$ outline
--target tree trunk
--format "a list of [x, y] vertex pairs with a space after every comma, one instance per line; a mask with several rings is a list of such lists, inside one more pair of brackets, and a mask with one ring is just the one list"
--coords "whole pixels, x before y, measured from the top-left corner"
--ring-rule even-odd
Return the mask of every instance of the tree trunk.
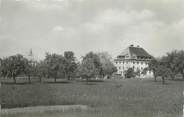
[[171, 76], [171, 80], [174, 80], [176, 75], [174, 72], [173, 74], [169, 75]]
[[172, 75], [171, 78], [172, 80], [176, 79], [174, 77], [176, 76]]
[[28, 79], [29, 84], [31, 84], [31, 79], [29, 74]]
[[102, 73], [102, 78], [105, 79], [105, 75], [103, 74]]
[[157, 78], [155, 74], [154, 77], [154, 81], [157, 82]]
[[154, 81], [157, 82], [157, 79], [155, 75], [154, 77]]
[[15, 85], [16, 83], [16, 78], [13, 74], [13, 78]]
[[67, 79], [70, 80], [70, 76], [67, 75]]
[[42, 83], [42, 77], [40, 75], [39, 80], [39, 82]]
[[165, 77], [162, 77], [162, 84], [165, 84]]
[[182, 73], [183, 81], [184, 79], [184, 73]]
[[110, 79], [111, 77], [111, 75], [107, 75], [107, 79]]
[[54, 81], [56, 84], [56, 78], [55, 76]]
[[86, 79], [87, 84], [88, 84], [89, 78], [87, 76]]
[[64, 73], [64, 78], [67, 79], [67, 76], [65, 70]]

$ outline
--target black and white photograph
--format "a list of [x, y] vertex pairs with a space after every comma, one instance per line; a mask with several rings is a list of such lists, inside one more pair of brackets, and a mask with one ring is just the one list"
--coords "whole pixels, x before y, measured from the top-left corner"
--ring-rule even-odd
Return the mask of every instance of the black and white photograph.
[[0, 0], [0, 117], [184, 117], [184, 0]]

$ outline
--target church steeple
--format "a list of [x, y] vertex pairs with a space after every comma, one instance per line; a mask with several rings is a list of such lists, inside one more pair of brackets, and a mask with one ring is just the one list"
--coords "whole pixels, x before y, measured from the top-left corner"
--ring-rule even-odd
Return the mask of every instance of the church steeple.
[[30, 49], [28, 56], [29, 60], [34, 60], [34, 57], [32, 49]]

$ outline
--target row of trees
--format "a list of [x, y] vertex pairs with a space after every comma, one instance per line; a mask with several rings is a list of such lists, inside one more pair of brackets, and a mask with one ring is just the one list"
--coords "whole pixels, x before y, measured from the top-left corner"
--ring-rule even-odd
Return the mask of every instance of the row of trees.
[[116, 68], [111, 61], [111, 58], [109, 54], [104, 52], [96, 54], [97, 53], [90, 52], [83, 57], [81, 62], [77, 61], [75, 56], [73, 52], [71, 51], [67, 51], [63, 53], [65, 54], [63, 55], [46, 53], [45, 59], [40, 61], [29, 60], [23, 56], [24, 55], [19, 54], [1, 59], [1, 64], [0, 69], [1, 77], [4, 77], [13, 78], [15, 84], [16, 82], [16, 77], [21, 76], [27, 76], [30, 84], [31, 82], [31, 78], [33, 77], [37, 77], [41, 80], [39, 81], [42, 82], [42, 78], [54, 78], [55, 83], [57, 78], [65, 78], [69, 80], [79, 77], [86, 79], [87, 81], [91, 78], [99, 77], [100, 78], [107, 76], [110, 77], [113, 73], [117, 71]]
[[169, 53], [167, 53], [167, 55], [157, 59], [153, 59], [149, 64], [149, 67], [145, 69], [145, 71], [150, 70], [152, 71], [154, 76], [155, 82], [157, 81], [157, 77], [161, 77], [162, 79], [163, 84], [165, 83], [165, 79], [167, 78], [171, 78], [173, 81], [176, 77], [176, 76], [180, 74], [184, 80], [184, 51], [180, 50], [182, 51], [175, 51], [177, 50], [173, 51]]

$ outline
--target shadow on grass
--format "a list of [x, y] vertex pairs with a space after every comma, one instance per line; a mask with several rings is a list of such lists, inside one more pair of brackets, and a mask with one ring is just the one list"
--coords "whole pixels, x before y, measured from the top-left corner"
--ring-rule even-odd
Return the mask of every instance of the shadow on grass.
[[31, 105], [27, 104], [1, 104], [1, 108], [4, 109], [9, 109], [18, 107], [22, 108], [25, 107], [29, 107]]
[[87, 80], [89, 81], [83, 80], [77, 80], [77, 82], [80, 82], [84, 84], [85, 85], [97, 85], [99, 83], [105, 82], [102, 80]]
[[[88, 80], [88, 82], [100, 83], [100, 82], [104, 82], [104, 80]], [[87, 82], [86, 80], [77, 80], [80, 82]]]
[[50, 81], [45, 81], [43, 82], [30, 82], [32, 83], [26, 82], [16, 82], [18, 83], [10, 82], [1, 82], [2, 85], [25, 85], [38, 84], [68, 84], [72, 82], [66, 81], [56, 81], [58, 82]]
[[58, 82], [50, 81], [46, 81], [41, 83], [50, 84], [68, 84], [72, 82], [66, 81], [56, 81]]
[[87, 82], [97, 82], [95, 83], [100, 82], [104, 82], [104, 80], [90, 80]]
[[22, 85], [35, 84], [33, 83], [23, 82], [19, 83], [7, 82], [1, 82], [2, 85]]
[[85, 85], [98, 85], [95, 83], [86, 82], [86, 83], [83, 84]]
[[169, 82], [165, 82], [164, 84], [161, 82], [159, 83], [162, 85], [168, 85], [173, 84]]
[[173, 81], [184, 81], [184, 79], [173, 79], [175, 80], [170, 80]]

